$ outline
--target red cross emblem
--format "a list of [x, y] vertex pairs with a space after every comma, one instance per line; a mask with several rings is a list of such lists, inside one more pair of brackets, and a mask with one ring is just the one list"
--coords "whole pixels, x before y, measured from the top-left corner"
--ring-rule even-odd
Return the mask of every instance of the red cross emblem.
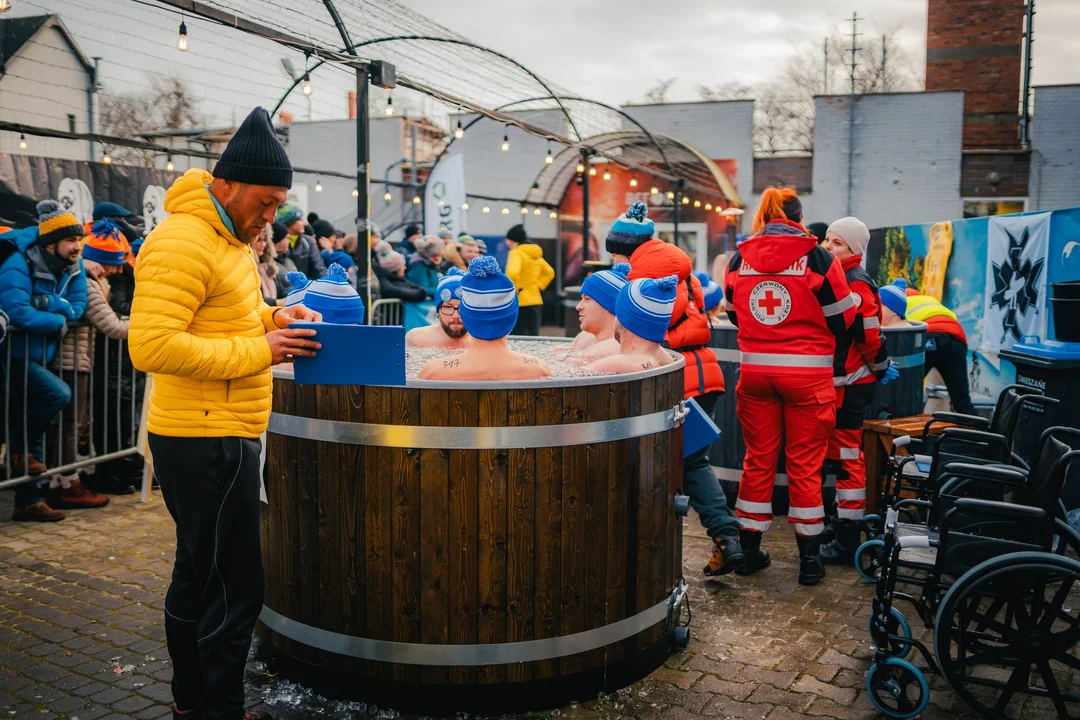
[[751, 290], [749, 301], [751, 314], [759, 322], [766, 325], [775, 325], [783, 321], [790, 313], [792, 304], [789, 292], [781, 283], [769, 280], [761, 282]]

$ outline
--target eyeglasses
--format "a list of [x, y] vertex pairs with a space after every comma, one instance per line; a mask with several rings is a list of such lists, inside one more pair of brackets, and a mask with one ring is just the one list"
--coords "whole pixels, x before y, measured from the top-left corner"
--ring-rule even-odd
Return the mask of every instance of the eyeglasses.
[[459, 314], [459, 308], [453, 306], [447, 305], [441, 305], [439, 309], [439, 315], [446, 317], [450, 317], [454, 315]]

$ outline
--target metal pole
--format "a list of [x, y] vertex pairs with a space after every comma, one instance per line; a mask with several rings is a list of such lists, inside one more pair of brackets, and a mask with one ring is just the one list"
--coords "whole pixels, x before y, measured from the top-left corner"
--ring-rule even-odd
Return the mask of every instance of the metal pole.
[[[89, 134], [95, 134], [95, 99], [98, 82], [100, 57], [93, 57], [94, 67], [92, 71], [88, 88], [88, 124]], [[95, 143], [92, 138], [89, 142], [89, 155], [88, 160], [93, 162], [95, 158]]]
[[827, 36], [824, 40], [823, 69], [823, 94], [827, 95], [829, 92], [829, 64], [828, 51], [829, 39]]
[[676, 184], [676, 190], [673, 205], [673, 244], [678, 248], [679, 236], [679, 227], [682, 192], [684, 186], [684, 182], [681, 178]]
[[[410, 175], [410, 184], [412, 188], [412, 196], [410, 200], [420, 197], [420, 184], [418, 180], [418, 160], [417, 156], [418, 134], [418, 129], [417, 125], [414, 121], [410, 127], [411, 148], [410, 159], [411, 164]], [[423, 216], [416, 217], [420, 206], [414, 202], [409, 210], [412, 221], [424, 226], [423, 221]], [[437, 227], [431, 231], [431, 235], [437, 232]], [[424, 229], [425, 234], [429, 234], [426, 227]]]
[[[585, 169], [582, 174], [583, 204], [582, 236], [583, 240], [582, 251], [582, 259], [583, 263], [589, 260], [590, 232], [590, 178], [589, 173], [590, 163], [589, 150], [582, 150], [581, 155], [582, 159], [582, 163]], [[581, 281], [583, 281], [587, 270], [583, 266]]]
[[1032, 68], [1032, 54], [1031, 50], [1033, 39], [1033, 21], [1035, 0], [1027, 0], [1025, 30], [1025, 49], [1023, 83], [1022, 112], [1020, 120], [1021, 142], [1021, 147], [1027, 150], [1030, 146], [1030, 80]]
[[857, 30], [857, 13], [853, 11], [852, 18], [850, 84], [849, 113], [848, 179], [847, 186], [847, 215], [853, 215], [853, 166], [855, 146], [854, 136], [856, 88], [855, 77], [857, 65], [857, 52], [856, 39], [858, 35]]
[[357, 80], [356, 103], [356, 181], [358, 193], [356, 223], [358, 238], [356, 257], [358, 275], [362, 273], [367, 279], [365, 304], [370, 317], [372, 305], [371, 288], [373, 280], [370, 265], [371, 252], [370, 153], [369, 84], [369, 69], [365, 66], [356, 70]]

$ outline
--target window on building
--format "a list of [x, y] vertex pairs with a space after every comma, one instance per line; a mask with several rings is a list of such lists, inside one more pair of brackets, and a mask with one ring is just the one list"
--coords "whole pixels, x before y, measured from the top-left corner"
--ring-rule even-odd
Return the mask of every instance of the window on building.
[[76, 116], [73, 114], [67, 114], [68, 124], [68, 128], [69, 132], [74, 133], [76, 132]]
[[969, 218], [1002, 215], [1024, 212], [1027, 208], [1027, 198], [963, 198], [963, 218]]

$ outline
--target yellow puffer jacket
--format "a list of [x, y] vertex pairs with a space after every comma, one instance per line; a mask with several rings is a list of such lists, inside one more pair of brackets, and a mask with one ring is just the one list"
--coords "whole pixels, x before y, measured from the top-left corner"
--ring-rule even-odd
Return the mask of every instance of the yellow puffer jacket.
[[544, 304], [541, 293], [555, 277], [554, 269], [544, 260], [542, 248], [534, 243], [521, 243], [509, 252], [507, 261], [506, 274], [513, 282], [518, 292], [519, 305], [524, 307]]
[[271, 350], [263, 335], [278, 328], [273, 324], [273, 309], [262, 300], [260, 281], [252, 249], [234, 237], [225, 227], [205, 186], [212, 178], [208, 172], [192, 168], [179, 178], [167, 192], [164, 208], [169, 214], [146, 238], [135, 269], [136, 283], [130, 321], [130, 355], [136, 368], [155, 375], [149, 402], [148, 431], [175, 437], [260, 437], [268, 424], [271, 396]]

